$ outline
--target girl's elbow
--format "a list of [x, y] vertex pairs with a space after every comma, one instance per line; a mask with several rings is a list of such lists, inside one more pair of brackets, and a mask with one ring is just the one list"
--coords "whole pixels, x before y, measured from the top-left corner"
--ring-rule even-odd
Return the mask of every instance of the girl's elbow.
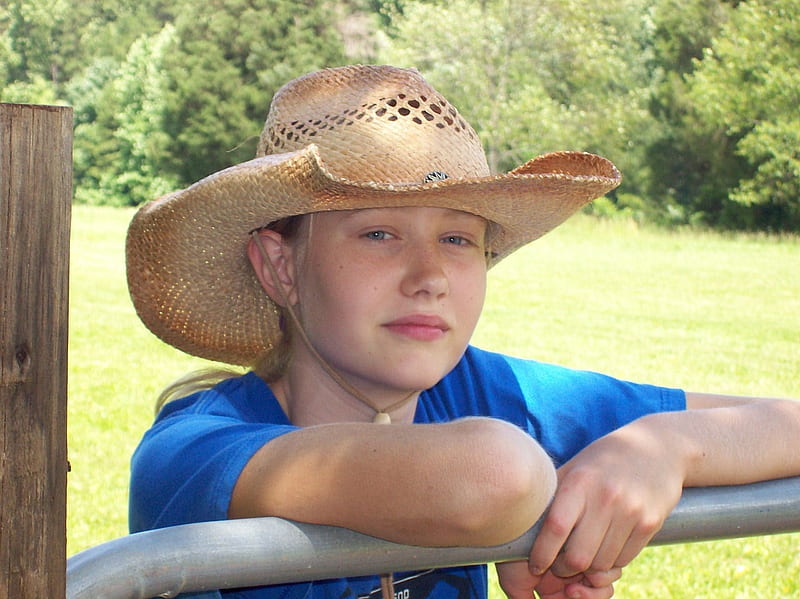
[[474, 446], [479, 448], [480, 459], [474, 471], [475, 477], [469, 482], [472, 486], [471, 501], [468, 507], [469, 514], [464, 514], [465, 533], [475, 540], [474, 544], [493, 545], [510, 541], [525, 533], [537, 521], [547, 508], [556, 488], [556, 473], [552, 461], [538, 443], [517, 427], [501, 421], [487, 421], [481, 433], [481, 443]]

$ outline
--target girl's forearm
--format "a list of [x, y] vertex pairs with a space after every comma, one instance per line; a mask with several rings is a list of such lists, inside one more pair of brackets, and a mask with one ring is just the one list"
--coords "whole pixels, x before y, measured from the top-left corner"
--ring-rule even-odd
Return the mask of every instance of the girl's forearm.
[[555, 489], [555, 472], [549, 458], [529, 436], [509, 423], [483, 418], [472, 418], [439, 425], [404, 425], [378, 426], [371, 424], [346, 423], [304, 428], [269, 442], [251, 460], [238, 480], [229, 512], [230, 517], [275, 516], [307, 522], [341, 526], [397, 542], [422, 545], [492, 545], [510, 541], [526, 531], [545, 509]]
[[758, 400], [694, 394], [687, 394], [689, 405], [704, 406], [700, 409], [651, 415], [643, 418], [639, 424], [648, 427], [675, 450], [675, 455], [684, 460], [685, 472], [684, 486], [708, 486], [736, 484], [800, 475], [800, 453], [797, 443], [800, 438], [800, 402], [788, 400]]

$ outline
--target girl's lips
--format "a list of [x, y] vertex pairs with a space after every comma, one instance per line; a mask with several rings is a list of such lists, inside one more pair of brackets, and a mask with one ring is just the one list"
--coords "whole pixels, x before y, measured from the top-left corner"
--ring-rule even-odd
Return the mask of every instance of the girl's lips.
[[442, 338], [449, 329], [449, 327], [445, 321], [438, 316], [420, 315], [413, 315], [400, 318], [383, 325], [392, 332], [417, 340], [426, 341], [432, 341]]

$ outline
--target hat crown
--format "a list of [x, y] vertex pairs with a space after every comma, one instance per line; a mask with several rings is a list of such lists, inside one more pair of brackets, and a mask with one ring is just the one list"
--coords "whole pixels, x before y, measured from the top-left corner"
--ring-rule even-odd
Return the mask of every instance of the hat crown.
[[317, 146], [322, 160], [331, 174], [348, 180], [404, 184], [420, 184], [433, 172], [443, 173], [450, 179], [482, 177], [490, 174], [485, 155], [478, 135], [453, 106], [427, 83], [416, 70], [384, 66], [357, 65], [322, 70], [296, 79], [283, 86], [274, 96], [258, 147], [257, 156], [277, 154], [299, 150], [313, 144]]

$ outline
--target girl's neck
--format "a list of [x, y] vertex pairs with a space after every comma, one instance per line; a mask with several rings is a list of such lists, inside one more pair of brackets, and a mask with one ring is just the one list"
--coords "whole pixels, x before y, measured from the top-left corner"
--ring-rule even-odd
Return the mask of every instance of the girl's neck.
[[300, 367], [294, 362], [282, 378], [269, 385], [293, 425], [304, 426], [341, 422], [373, 422], [376, 417], [376, 412], [385, 410], [392, 423], [411, 423], [414, 419], [419, 391], [414, 392], [397, 390], [371, 390], [367, 395], [372, 407], [346, 391], [326, 373], [316, 368]]

